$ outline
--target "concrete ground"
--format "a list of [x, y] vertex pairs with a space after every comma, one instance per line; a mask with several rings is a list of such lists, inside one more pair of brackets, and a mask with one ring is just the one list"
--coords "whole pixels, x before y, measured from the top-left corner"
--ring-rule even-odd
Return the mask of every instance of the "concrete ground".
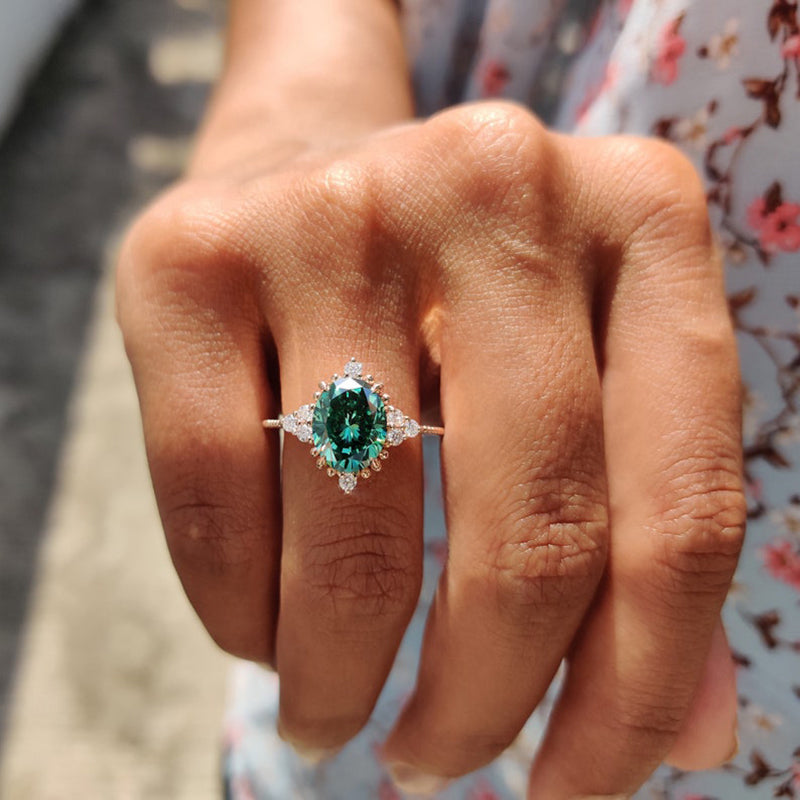
[[93, 0], [71, 21], [0, 147], [0, 583], [0, 720], [3, 726], [0, 795], [5, 800], [123, 800], [219, 797], [218, 753], [227, 661], [209, 642], [183, 596], [166, 554], [149, 487], [134, 392], [113, 316], [112, 275], [115, 245], [133, 213], [179, 172], [219, 60], [219, 9], [214, 0]]

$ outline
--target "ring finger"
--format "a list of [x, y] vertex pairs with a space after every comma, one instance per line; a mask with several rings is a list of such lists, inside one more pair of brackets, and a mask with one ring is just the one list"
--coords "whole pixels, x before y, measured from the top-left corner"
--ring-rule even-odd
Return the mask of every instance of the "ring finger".
[[[421, 449], [417, 438], [396, 447], [383, 440], [391, 403], [406, 414], [418, 416], [417, 353], [405, 335], [387, 334], [388, 325], [373, 339], [341, 330], [343, 315], [335, 314], [326, 322], [318, 318], [302, 344], [292, 340], [280, 348], [284, 410], [306, 404], [321, 378], [330, 383], [315, 404], [313, 441], [303, 443], [293, 436], [285, 436], [283, 463], [284, 518], [280, 608], [277, 637], [277, 663], [281, 679], [280, 728], [282, 736], [304, 752], [322, 754], [343, 745], [366, 723], [388, 674], [419, 593], [422, 563]], [[356, 478], [355, 490], [344, 492], [329, 468]], [[348, 365], [349, 376], [333, 381], [351, 353], [359, 356], [363, 370]], [[371, 387], [379, 380], [392, 390], [385, 402]], [[322, 453], [312, 456], [310, 449], [322, 441]], [[323, 459], [320, 469], [315, 468], [315, 459]]]

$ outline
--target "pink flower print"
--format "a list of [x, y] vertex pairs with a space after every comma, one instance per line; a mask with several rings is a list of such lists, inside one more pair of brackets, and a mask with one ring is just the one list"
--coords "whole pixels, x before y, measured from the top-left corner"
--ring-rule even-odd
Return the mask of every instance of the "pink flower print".
[[634, 0], [618, 0], [617, 5], [617, 12], [619, 17], [624, 20], [630, 12], [634, 2]]
[[742, 128], [736, 126], [732, 126], [725, 131], [722, 137], [722, 141], [726, 146], [732, 144], [742, 137], [743, 133]]
[[800, 203], [782, 202], [771, 210], [764, 196], [757, 198], [748, 208], [747, 217], [749, 225], [757, 232], [761, 247], [768, 253], [775, 253], [779, 251], [794, 252], [800, 250]]
[[756, 479], [747, 483], [747, 492], [752, 498], [758, 502], [763, 500], [763, 481], [760, 479]]
[[500, 800], [499, 796], [485, 779], [482, 779], [473, 786], [468, 796], [468, 800]]
[[501, 95], [509, 81], [511, 76], [506, 65], [501, 61], [493, 59], [486, 62], [482, 72], [482, 96], [487, 97], [495, 97]]
[[606, 7], [602, 4], [598, 4], [595, 12], [586, 29], [587, 31], [584, 45], [585, 49], [592, 42], [593, 42], [603, 27], [606, 16], [604, 12]]
[[616, 82], [619, 74], [618, 64], [611, 60], [607, 65], [601, 82], [594, 84], [590, 86], [578, 108], [576, 114], [576, 122], [581, 123], [595, 102], [606, 92], [612, 89]]
[[800, 591], [800, 555], [790, 541], [783, 540], [770, 543], [762, 549], [761, 553], [765, 567], [772, 577], [785, 583]]
[[739, 38], [738, 34], [739, 24], [738, 19], [733, 18], [727, 21], [721, 34], [716, 34], [712, 36], [706, 48], [707, 55], [716, 61], [718, 68], [723, 69], [727, 69], [731, 63], [732, 57], [738, 53]]
[[446, 563], [448, 554], [448, 543], [445, 537], [439, 540], [433, 541], [430, 545], [430, 551], [440, 566], [444, 567]]
[[686, 50], [686, 42], [679, 32], [683, 18], [682, 16], [664, 26], [659, 38], [657, 55], [651, 71], [652, 77], [656, 82], [666, 85], [672, 84], [678, 76], [679, 60]]
[[710, 117], [710, 113], [708, 107], [703, 107], [692, 117], [685, 118], [678, 120], [674, 127], [674, 131], [677, 138], [682, 142], [692, 145], [696, 149], [700, 150], [704, 149], [706, 142], [707, 128]]
[[794, 34], [786, 39], [781, 48], [781, 54], [783, 58], [790, 59], [794, 59], [800, 63], [800, 34]]
[[226, 749], [232, 749], [240, 745], [244, 735], [243, 726], [238, 722], [231, 721], [225, 726], [223, 734], [223, 744]]
[[249, 780], [243, 776], [237, 776], [231, 780], [231, 792], [233, 797], [237, 798], [237, 800], [255, 800], [255, 794]]

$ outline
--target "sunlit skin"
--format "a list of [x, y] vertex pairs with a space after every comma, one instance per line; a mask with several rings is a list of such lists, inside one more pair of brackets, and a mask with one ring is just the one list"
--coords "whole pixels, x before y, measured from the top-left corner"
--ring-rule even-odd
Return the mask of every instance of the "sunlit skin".
[[418, 598], [422, 565], [422, 458], [418, 437], [396, 448], [380, 473], [345, 497], [293, 436], [286, 436], [281, 466], [278, 433], [262, 430], [261, 421], [308, 402], [308, 392], [353, 354], [379, 371], [398, 407], [416, 419], [438, 407], [447, 430], [441, 444], [450, 552], [425, 635], [417, 686], [385, 744], [383, 756], [408, 787], [429, 788], [492, 761], [513, 740], [566, 656], [567, 681], [530, 775], [530, 800], [632, 793], [664, 758], [683, 768], [715, 767], [733, 753], [736, 708], [735, 679], [719, 615], [743, 539], [739, 380], [734, 342], [700, 182], [685, 158], [663, 143], [632, 138], [575, 139], [549, 132], [524, 107], [498, 102], [466, 105], [415, 122], [396, 10], [388, 0], [236, 0], [231, 6], [227, 62], [185, 178], [145, 211], [126, 237], [118, 269], [118, 315], [137, 384], [152, 478], [171, 555], [191, 602], [216, 643], [233, 654], [274, 666], [280, 674], [280, 733], [300, 751], [317, 754], [336, 751], [368, 720]]

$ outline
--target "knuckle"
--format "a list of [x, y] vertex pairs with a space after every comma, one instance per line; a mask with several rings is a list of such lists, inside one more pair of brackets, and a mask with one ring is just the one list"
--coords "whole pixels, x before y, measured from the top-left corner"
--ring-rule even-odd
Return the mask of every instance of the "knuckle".
[[609, 726], [613, 729], [615, 734], [624, 736], [625, 741], [633, 740], [638, 741], [647, 749], [663, 749], [663, 743], [673, 741], [679, 733], [685, 720], [685, 710], [691, 695], [687, 685], [687, 691], [680, 691], [674, 682], [670, 684], [673, 695], [668, 699], [658, 690], [648, 686], [629, 686], [624, 698], [620, 698], [615, 714], [609, 718]]
[[730, 451], [730, 441], [738, 440], [738, 430], [732, 428], [725, 430], [722, 424], [727, 420], [738, 422], [741, 412], [742, 386], [738, 352], [733, 324], [725, 303], [724, 294], [721, 289], [716, 298], [706, 293], [699, 296], [695, 308], [684, 303], [682, 311], [673, 314], [671, 318], [660, 321], [654, 309], [646, 308], [651, 320], [651, 330], [669, 338], [669, 348], [663, 348], [664, 367], [681, 371], [689, 377], [704, 375], [710, 389], [701, 394], [696, 390], [683, 396], [676, 394], [674, 402], [676, 409], [681, 408], [681, 427], [684, 431], [689, 423], [700, 433], [694, 434], [695, 446], [706, 450], [711, 458], [715, 449], [724, 452]]
[[667, 586], [682, 594], [723, 594], [728, 588], [743, 543], [747, 511], [739, 473], [735, 464], [721, 465], [716, 457], [710, 465], [707, 458], [696, 457], [680, 462], [672, 469], [681, 471], [680, 477], [671, 481], [663, 496], [663, 508], [659, 522], [652, 524], [657, 532], [656, 562], [661, 566]]
[[732, 396], [737, 397], [737, 388], [740, 383], [739, 365], [734, 330], [730, 316], [724, 308], [720, 306], [720, 311], [716, 313], [712, 310], [708, 310], [703, 319], [695, 319], [687, 326], [681, 327], [682, 344], [686, 350], [687, 363], [701, 363], [718, 366], [713, 377], [722, 384], [728, 384]]
[[505, 101], [493, 101], [460, 106], [437, 115], [428, 123], [441, 134], [440, 144], [449, 156], [447, 164], [454, 162], [462, 166], [461, 170], [447, 169], [451, 173], [460, 177], [457, 185], [470, 205], [487, 206], [516, 213], [527, 212], [539, 205], [532, 201], [538, 190], [552, 178], [551, 167], [555, 150], [551, 136], [531, 112], [521, 106]]
[[[567, 167], [561, 140], [548, 131], [528, 110], [509, 102], [483, 102], [456, 107], [434, 117], [427, 123], [437, 154], [438, 173], [433, 199], [438, 206], [444, 205], [459, 222], [459, 230], [466, 229], [472, 234], [466, 246], [463, 237], [446, 238], [446, 255], [438, 261], [447, 276], [446, 284], [456, 297], [465, 292], [468, 297], [478, 286], [493, 287], [499, 284], [512, 285], [515, 292], [523, 285], [526, 291], [552, 293], [557, 286], [583, 279], [574, 267], [579, 240], [566, 213]], [[468, 258], [474, 261], [474, 240], [479, 241], [482, 257], [475, 267], [484, 272], [486, 280], [470, 286], [463, 281], [463, 260], [468, 247]], [[558, 202], [541, 201], [558, 197]]]
[[385, 183], [380, 162], [375, 158], [363, 158], [341, 157], [323, 167], [302, 176], [290, 191], [293, 196], [292, 208], [299, 217], [298, 226], [313, 228], [316, 237], [325, 245], [335, 248], [342, 243], [359, 242], [369, 242], [380, 235], [384, 213], [383, 187]]
[[284, 242], [288, 234], [295, 248], [294, 261], [296, 268], [271, 277], [283, 283], [284, 287], [294, 292], [311, 281], [323, 280], [339, 295], [359, 302], [375, 291], [375, 284], [382, 285], [397, 277], [399, 269], [393, 248], [397, 229], [397, 204], [393, 199], [393, 181], [386, 175], [390, 167], [379, 156], [363, 154], [359, 157], [341, 157], [325, 166], [298, 177], [280, 200], [285, 213], [275, 216], [266, 236], [272, 242]]
[[228, 610], [216, 600], [236, 587], [252, 586], [254, 571], [258, 571], [259, 590], [264, 592], [265, 606], [273, 602], [271, 598], [276, 586], [272, 565], [277, 564], [277, 553], [270, 552], [273, 538], [252, 521], [264, 518], [263, 510], [253, 509], [242, 496], [219, 503], [193, 488], [184, 488], [160, 498], [159, 507], [172, 561], [190, 600], [214, 643], [222, 650], [236, 657], [268, 664], [274, 662], [274, 638], [268, 627], [251, 618], [232, 619]]
[[116, 314], [127, 353], [134, 366], [145, 365], [153, 354], [178, 356], [174, 363], [187, 365], [190, 353], [197, 371], [217, 371], [226, 363], [219, 355], [223, 344], [230, 346], [237, 333], [250, 334], [260, 329], [262, 314], [245, 249], [246, 231], [234, 197], [228, 203], [209, 195], [187, 197], [180, 186], [144, 213], [129, 232], [121, 251], [116, 273]]
[[566, 487], [562, 482], [560, 486], [527, 488], [522, 498], [510, 503], [502, 528], [513, 533], [501, 542], [497, 542], [489, 553], [487, 564], [500, 605], [508, 609], [518, 608], [525, 616], [531, 607], [557, 607], [562, 614], [564, 606], [582, 605], [600, 578], [606, 559], [608, 533], [607, 510], [604, 502], [590, 498], [585, 487]]
[[236, 502], [220, 503], [208, 499], [194, 489], [184, 489], [170, 495], [159, 504], [169, 549], [178, 571], [211, 578], [230, 578], [249, 572], [266, 538], [261, 530], [253, 526], [252, 519], [260, 519], [255, 509], [250, 509], [243, 498], [236, 496]]
[[361, 233], [366, 226], [373, 227], [376, 221], [377, 211], [380, 205], [380, 180], [378, 164], [373, 160], [367, 159], [342, 158], [335, 161], [313, 177], [313, 190], [317, 195], [317, 199], [321, 201], [320, 209], [322, 213], [335, 212], [336, 227], [349, 226]]
[[508, 152], [515, 154], [530, 146], [539, 147], [547, 132], [533, 114], [524, 107], [509, 101], [493, 101], [461, 105], [432, 117], [431, 123], [445, 126], [455, 140], [449, 143], [468, 150], [473, 154], [477, 151], [484, 151], [489, 155], [496, 153], [498, 157], [505, 158]]
[[189, 298], [194, 298], [210, 285], [217, 289], [221, 283], [229, 287], [242, 279], [237, 267], [245, 263], [242, 253], [242, 243], [247, 239], [235, 199], [206, 192], [200, 194], [190, 187], [178, 187], [158, 200], [135, 221], [124, 239], [117, 264], [116, 278], [117, 315], [124, 333], [141, 302], [181, 305]]
[[313, 603], [318, 612], [347, 624], [357, 620], [384, 620], [411, 613], [419, 590], [420, 555], [410, 536], [410, 530], [402, 513], [392, 521], [393, 514], [383, 511], [379, 514], [351, 510], [331, 524], [330, 532], [305, 545], [300, 565], [302, 587], [298, 587]]
[[[691, 161], [675, 146], [662, 140], [633, 137], [618, 137], [610, 143], [611, 151], [601, 167], [606, 175], [615, 176], [613, 181], [605, 181], [604, 185], [613, 185], [620, 194], [618, 222], [624, 226], [624, 239], [630, 244], [663, 240], [670, 241], [673, 249], [700, 245], [710, 249], [712, 242], [705, 192], [701, 179]], [[620, 175], [628, 176], [620, 187]]]
[[199, 196], [194, 192], [180, 187], [160, 198], [138, 217], [127, 233], [121, 249], [117, 277], [137, 282], [146, 281], [172, 270], [194, 270], [211, 268], [220, 262], [220, 255], [229, 253], [235, 238], [231, 232], [236, 215], [225, 209], [231, 200], [207, 194]]

